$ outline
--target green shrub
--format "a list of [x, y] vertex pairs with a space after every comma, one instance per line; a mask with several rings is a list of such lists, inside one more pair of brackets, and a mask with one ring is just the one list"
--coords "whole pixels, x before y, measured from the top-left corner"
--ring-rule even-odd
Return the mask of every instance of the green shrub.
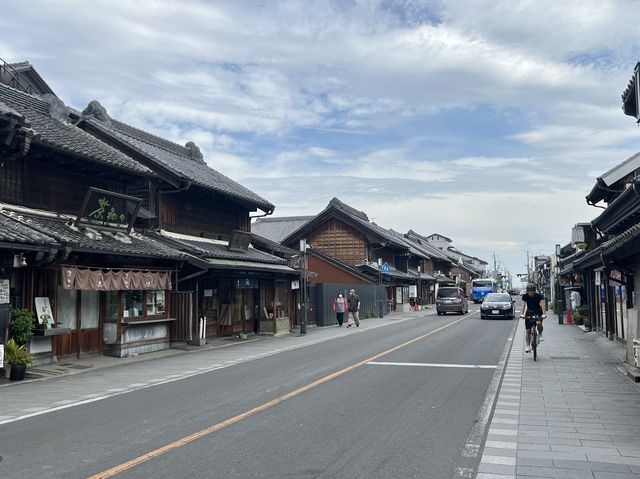
[[5, 361], [10, 365], [26, 364], [29, 365], [33, 362], [33, 358], [27, 349], [25, 345], [18, 345], [16, 341], [12, 338], [7, 341], [5, 345]]
[[27, 344], [32, 335], [32, 329], [34, 326], [35, 318], [32, 312], [25, 309], [18, 309], [13, 311], [9, 328], [9, 337], [14, 339], [19, 346]]
[[583, 318], [589, 316], [589, 308], [585, 305], [584, 305], [580, 307], [576, 311], [579, 316], [579, 317]]

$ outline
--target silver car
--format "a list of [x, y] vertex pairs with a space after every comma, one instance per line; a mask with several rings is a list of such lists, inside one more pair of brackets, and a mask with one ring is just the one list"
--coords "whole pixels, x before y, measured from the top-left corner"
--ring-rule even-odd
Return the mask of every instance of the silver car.
[[439, 287], [436, 298], [436, 311], [439, 316], [448, 312], [452, 312], [460, 314], [464, 314], [468, 312], [468, 302], [465, 294], [462, 288], [456, 287]]

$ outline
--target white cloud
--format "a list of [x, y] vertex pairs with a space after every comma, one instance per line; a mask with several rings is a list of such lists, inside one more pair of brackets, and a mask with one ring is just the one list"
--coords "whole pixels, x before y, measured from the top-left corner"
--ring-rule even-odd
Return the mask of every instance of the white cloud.
[[489, 157], [482, 156], [478, 157], [467, 157], [461, 158], [451, 161], [452, 164], [465, 168], [474, 169], [479, 169], [500, 167], [517, 164], [523, 164], [534, 165], [535, 160], [531, 158], [515, 158]]
[[[514, 256], [520, 245], [543, 248], [584, 214], [584, 198], [595, 177], [640, 149], [639, 130], [620, 111], [620, 94], [626, 86], [637, 57], [640, 11], [632, 0], [506, 1], [355, 2], [293, 1], [287, 3], [179, 1], [94, 2], [41, 2], [29, 10], [17, 2], [4, 4], [0, 24], [5, 35], [0, 44], [0, 56], [8, 60], [30, 60], [65, 102], [81, 109], [90, 99], [99, 99], [113, 116], [183, 144], [190, 139], [199, 144], [208, 163], [276, 203], [279, 212], [317, 213], [333, 195], [356, 201], [386, 226], [421, 229], [419, 222], [457, 238], [460, 245], [481, 252], [493, 248]], [[532, 201], [541, 208], [546, 226], [536, 231], [511, 223], [507, 229], [489, 224], [484, 213], [492, 208], [516, 216]]]

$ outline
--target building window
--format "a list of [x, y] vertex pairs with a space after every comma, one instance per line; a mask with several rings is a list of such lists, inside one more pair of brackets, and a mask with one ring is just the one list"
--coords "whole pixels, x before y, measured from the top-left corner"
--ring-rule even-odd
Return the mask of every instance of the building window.
[[125, 291], [113, 291], [107, 292], [106, 301], [106, 308], [105, 321], [116, 321], [120, 317], [124, 318], [125, 322], [133, 320], [144, 320], [145, 318], [156, 319], [166, 317], [167, 301], [166, 292], [163, 290], [152, 290], [148, 291], [136, 290], [129, 290]]
[[106, 304], [105, 321], [117, 321], [119, 317], [120, 305], [120, 299], [118, 291], [108, 291], [106, 294]]
[[99, 291], [80, 291], [81, 301], [81, 329], [91, 329], [99, 327]]
[[77, 291], [58, 288], [58, 293], [56, 309], [56, 319], [59, 328], [66, 328], [75, 329], [77, 324]]
[[144, 315], [144, 295], [143, 291], [123, 291], [123, 304], [124, 302], [123, 317], [125, 318], [140, 317]]
[[147, 308], [146, 312], [148, 316], [157, 315], [164, 315], [165, 311], [165, 292], [161, 290], [157, 291], [146, 291], [146, 300]]

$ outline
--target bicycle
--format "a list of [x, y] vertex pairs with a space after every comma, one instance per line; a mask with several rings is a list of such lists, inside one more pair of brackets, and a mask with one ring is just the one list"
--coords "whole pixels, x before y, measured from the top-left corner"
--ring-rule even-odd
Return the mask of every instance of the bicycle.
[[[543, 320], [544, 316], [533, 314], [527, 313], [526, 318], [530, 318], [533, 320], [533, 324], [530, 329], [531, 339], [531, 345], [533, 356], [534, 361], [537, 361], [537, 349], [540, 342], [539, 337], [537, 326], [537, 322]], [[525, 319], [525, 315], [520, 317]]]

